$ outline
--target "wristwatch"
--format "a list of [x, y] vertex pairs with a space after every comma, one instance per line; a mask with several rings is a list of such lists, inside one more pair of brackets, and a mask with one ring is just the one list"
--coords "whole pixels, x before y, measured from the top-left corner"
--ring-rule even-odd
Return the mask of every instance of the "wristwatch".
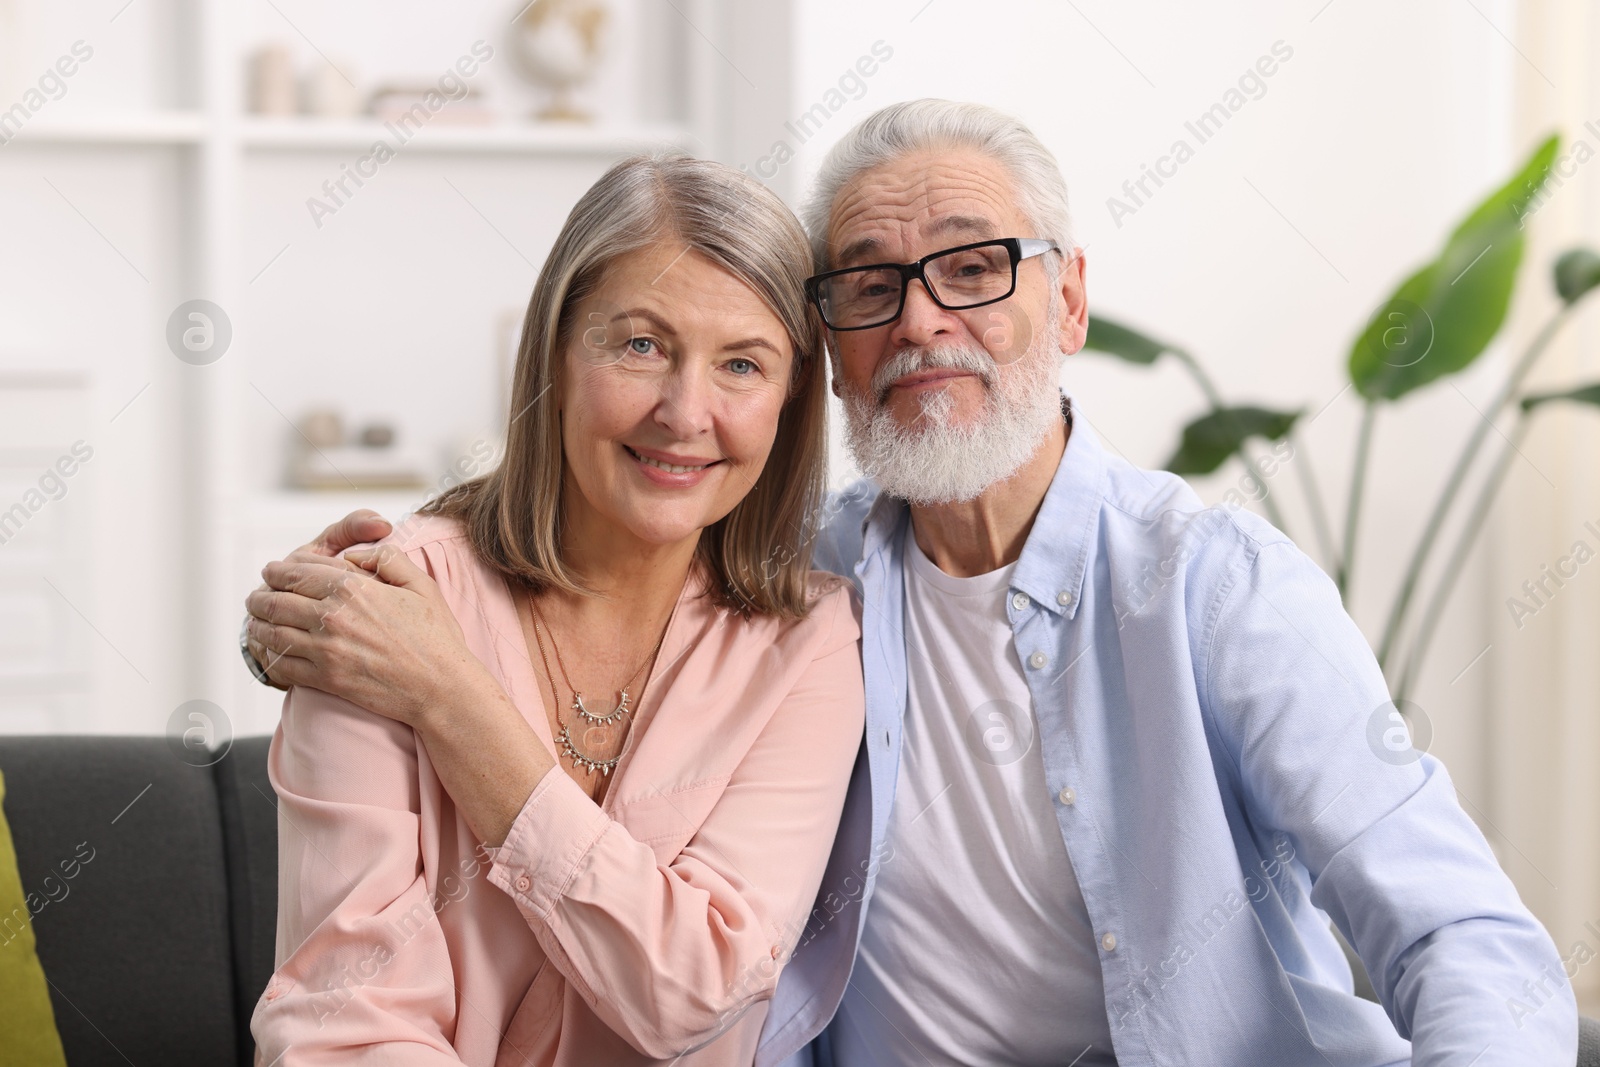
[[251, 653], [248, 646], [248, 630], [249, 616], [247, 615], [241, 624], [239, 639], [240, 652], [253, 677], [259, 682], [270, 687], [272, 683], [268, 677], [266, 671]]

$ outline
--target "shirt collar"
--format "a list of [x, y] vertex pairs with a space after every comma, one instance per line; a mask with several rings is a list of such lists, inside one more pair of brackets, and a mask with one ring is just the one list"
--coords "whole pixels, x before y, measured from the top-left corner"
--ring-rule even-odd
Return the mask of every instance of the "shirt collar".
[[901, 529], [903, 522], [908, 521], [909, 508], [904, 500], [880, 491], [862, 521], [863, 540], [861, 558], [864, 561], [893, 544], [895, 536]]
[[[1068, 443], [1013, 572], [1011, 584], [1047, 610], [1072, 618], [1076, 612], [1105, 487], [1106, 465], [1103, 448], [1085, 419], [1074, 417], [1070, 395], [1061, 394], [1062, 413], [1069, 429]], [[906, 501], [881, 492], [863, 520], [863, 560], [891, 545], [910, 514]]]
[[1106, 486], [1107, 470], [1104, 449], [1086, 419], [1074, 416], [1069, 395], [1062, 394], [1063, 411], [1070, 430], [1065, 451], [1039, 509], [1012, 576], [1011, 586], [1027, 594], [1035, 603], [1052, 612], [1074, 618], [1078, 607]]

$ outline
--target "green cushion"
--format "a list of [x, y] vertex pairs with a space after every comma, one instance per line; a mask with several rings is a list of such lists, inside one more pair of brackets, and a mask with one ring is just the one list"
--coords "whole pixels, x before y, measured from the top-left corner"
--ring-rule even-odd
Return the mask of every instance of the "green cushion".
[[[35, 947], [35, 940], [9, 826], [0, 807], [0, 1004], [5, 1004], [5, 1025], [0, 1027], [0, 1064], [26, 1064], [41, 1067], [65, 1067], [66, 1061], [53, 1014], [47, 983]], [[0, 805], [5, 799], [4, 777], [0, 773]]]

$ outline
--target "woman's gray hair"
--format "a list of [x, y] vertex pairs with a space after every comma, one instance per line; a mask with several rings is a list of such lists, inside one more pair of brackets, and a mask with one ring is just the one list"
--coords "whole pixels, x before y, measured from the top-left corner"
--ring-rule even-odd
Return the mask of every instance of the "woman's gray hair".
[[[1011, 176], [1021, 210], [1037, 233], [1029, 235], [1056, 241], [1067, 258], [1077, 247], [1073, 238], [1066, 185], [1056, 158], [1024, 123], [986, 105], [927, 98], [887, 105], [862, 121], [827, 153], [801, 213], [811, 242], [816, 271], [829, 270], [827, 238], [832, 205], [840, 190], [860, 173], [917, 151], [953, 149], [970, 149], [1000, 163]], [[1061, 260], [1049, 255], [1044, 259], [1053, 279]]]

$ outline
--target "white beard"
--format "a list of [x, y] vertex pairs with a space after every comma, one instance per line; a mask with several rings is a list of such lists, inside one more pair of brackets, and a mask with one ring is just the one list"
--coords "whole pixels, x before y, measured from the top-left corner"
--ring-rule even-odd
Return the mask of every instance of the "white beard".
[[[877, 371], [867, 393], [841, 385], [848, 445], [859, 468], [886, 492], [918, 506], [972, 501], [990, 486], [1013, 476], [1033, 454], [1054, 425], [1061, 420], [1059, 330], [1053, 313], [1022, 359], [1003, 368], [980, 346], [944, 345], [900, 351]], [[946, 387], [919, 394], [920, 413], [912, 428], [903, 428], [882, 402], [892, 381], [920, 370], [948, 367], [967, 370], [980, 377], [987, 394], [982, 413], [969, 425], [951, 424], [954, 401]]]

